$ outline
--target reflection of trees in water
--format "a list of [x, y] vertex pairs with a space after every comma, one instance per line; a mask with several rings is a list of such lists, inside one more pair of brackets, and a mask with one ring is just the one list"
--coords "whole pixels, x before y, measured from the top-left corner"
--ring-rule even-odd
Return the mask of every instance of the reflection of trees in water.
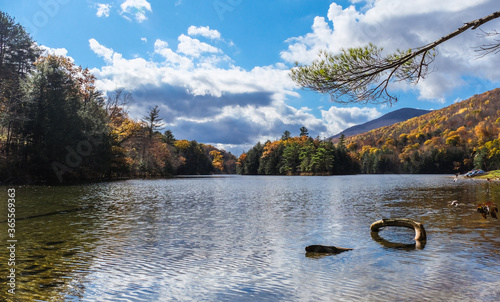
[[[92, 254], [97, 238], [93, 235], [97, 220], [93, 209], [85, 199], [85, 189], [74, 187], [47, 188], [43, 187], [23, 187], [18, 190], [16, 232], [16, 284], [15, 297], [8, 296], [6, 282], [1, 282], [0, 300], [29, 301], [37, 300], [44, 301], [63, 301], [68, 296], [77, 298], [82, 296], [84, 290], [82, 281], [85, 277], [92, 260]], [[6, 261], [0, 261], [0, 271], [5, 272], [11, 268]], [[0, 249], [0, 259], [8, 259], [8, 249]], [[6, 234], [2, 233], [0, 239], [3, 243], [7, 241]], [[0, 205], [3, 209], [5, 205], [3, 201]], [[5, 225], [5, 221], [0, 224]]]

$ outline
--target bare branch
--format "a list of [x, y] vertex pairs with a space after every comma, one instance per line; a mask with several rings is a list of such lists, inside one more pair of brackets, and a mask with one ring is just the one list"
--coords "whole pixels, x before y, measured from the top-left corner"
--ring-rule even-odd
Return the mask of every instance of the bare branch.
[[[487, 55], [492, 54], [496, 54], [500, 52], [500, 39], [495, 39], [496, 40], [493, 40], [497, 42], [484, 45], [478, 47], [477, 46], [475, 51], [481, 53], [478, 57], [481, 58]], [[488, 32], [481, 30], [482, 33], [479, 35], [485, 38], [500, 35], [500, 33], [495, 30]]]

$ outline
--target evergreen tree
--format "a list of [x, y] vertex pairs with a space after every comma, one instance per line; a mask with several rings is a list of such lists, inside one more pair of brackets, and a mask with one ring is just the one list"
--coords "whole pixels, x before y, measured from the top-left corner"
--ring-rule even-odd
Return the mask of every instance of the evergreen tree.
[[[26, 104], [22, 100], [21, 82], [33, 68], [33, 64], [40, 54], [40, 50], [36, 44], [22, 26], [6, 13], [0, 11], [0, 138], [2, 138], [3, 151], [6, 157], [5, 161], [15, 161], [20, 159], [14, 157], [20, 153], [19, 148], [22, 144], [19, 135], [23, 124], [27, 119], [25, 108]], [[19, 151], [15, 153], [10, 151]]]
[[84, 94], [93, 84], [93, 77], [86, 78], [81, 69], [64, 57], [48, 56], [40, 59], [36, 65], [36, 69], [23, 84], [28, 121], [23, 125], [22, 133], [26, 144], [24, 155], [25, 161], [24, 166], [29, 173], [41, 181], [53, 182], [57, 180], [91, 178], [104, 175], [107, 171], [110, 151], [108, 136], [109, 132], [107, 116], [102, 104], [102, 98], [96, 94], [85, 101]]
[[171, 130], [166, 130], [164, 133], [164, 142], [168, 144], [169, 145], [173, 146], [176, 140]]
[[290, 139], [291, 135], [292, 134], [288, 131], [285, 131], [282, 136], [281, 140], [285, 141], [286, 140]]
[[146, 124], [146, 128], [148, 131], [149, 135], [149, 139], [151, 140], [154, 132], [163, 128], [162, 118], [159, 117], [159, 113], [160, 109], [159, 110], [158, 105], [154, 106], [156, 107], [150, 108], [150, 109], [149, 113], [143, 117], [142, 121]]
[[309, 136], [308, 130], [307, 128], [303, 126], [303, 127], [300, 128], [300, 134], [301, 138], [303, 136]]

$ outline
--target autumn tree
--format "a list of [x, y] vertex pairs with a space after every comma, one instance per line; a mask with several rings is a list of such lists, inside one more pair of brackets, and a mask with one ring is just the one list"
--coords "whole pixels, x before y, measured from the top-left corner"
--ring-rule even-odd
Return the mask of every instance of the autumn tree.
[[[416, 84], [429, 73], [429, 67], [433, 62], [436, 55], [436, 47], [458, 35], [470, 29], [476, 29], [483, 24], [500, 17], [500, 10], [484, 17], [467, 23], [455, 31], [431, 43], [419, 48], [404, 50], [398, 50], [394, 53], [386, 55], [382, 54], [384, 49], [370, 43], [366, 46], [340, 50], [340, 54], [335, 55], [326, 51], [321, 51], [317, 59], [309, 66], [297, 66], [292, 68], [290, 74], [293, 81], [303, 88], [322, 93], [328, 93], [333, 101], [344, 103], [354, 103], [358, 102], [369, 103], [391, 103], [398, 100], [388, 92], [388, 87], [391, 82], [406, 82], [410, 84]], [[478, 48], [484, 54], [500, 52], [500, 39], [493, 43]], [[500, 35], [495, 31], [486, 34], [491, 36]]]
[[205, 154], [204, 145], [200, 144], [195, 141], [179, 140], [175, 141], [175, 146], [178, 153], [178, 156], [182, 158], [182, 163], [177, 169], [176, 173], [180, 175], [206, 175], [212, 173], [214, 168], [212, 162], [209, 157]]
[[111, 168], [112, 176], [120, 177], [127, 176], [131, 171], [135, 161], [131, 153], [131, 152], [135, 145], [134, 139], [140, 133], [142, 128], [141, 123], [138, 122], [129, 117], [128, 113], [124, 107], [120, 106], [115, 106], [108, 110], [107, 109], [108, 114], [110, 133], [110, 141], [112, 153]]
[[268, 141], [265, 145], [263, 151], [262, 157], [260, 158], [259, 165], [258, 173], [265, 175], [279, 175], [282, 163], [281, 157], [282, 158], [283, 151], [285, 147], [283, 141], [279, 140], [281, 141], [276, 141], [272, 142]]
[[133, 102], [133, 97], [131, 93], [126, 91], [123, 89], [117, 89], [108, 95], [104, 105], [106, 111], [111, 120], [112, 120], [116, 117], [123, 115], [123, 113], [128, 114], [128, 110], [127, 109], [129, 105]]
[[213, 158], [212, 165], [213, 163], [214, 168], [220, 171], [223, 171], [224, 169], [224, 164], [223, 157], [220, 151], [214, 150], [209, 153]]

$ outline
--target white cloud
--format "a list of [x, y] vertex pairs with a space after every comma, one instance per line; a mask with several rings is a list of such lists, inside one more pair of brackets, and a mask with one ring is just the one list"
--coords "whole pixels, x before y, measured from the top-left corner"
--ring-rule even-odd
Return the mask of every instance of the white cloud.
[[147, 41], [148, 41], [146, 37], [142, 37], [141, 40], [142, 41], [145, 43], [147, 43]]
[[52, 48], [42, 45], [39, 46], [43, 52], [43, 55], [47, 55], [62, 56], [67, 57], [68, 52], [67, 49], [63, 48]]
[[364, 108], [354, 107], [348, 108], [332, 106], [328, 111], [322, 110], [322, 117], [325, 122], [327, 126], [327, 131], [324, 136], [329, 136], [337, 134], [346, 129], [353, 126], [364, 123], [371, 120], [378, 118], [382, 115], [376, 108], [372, 108], [362, 107]]
[[197, 39], [192, 38], [183, 34], [178, 38], [179, 43], [177, 51], [193, 57], [199, 57], [203, 53], [221, 53], [221, 50], [213, 46], [203, 42]]
[[96, 16], [99, 17], [109, 17], [110, 13], [111, 4], [103, 4], [97, 3], [97, 9]]
[[205, 27], [201, 26], [203, 27], [190, 26], [188, 29], [188, 35], [193, 36], [200, 35], [207, 38], [212, 39], [220, 39], [221, 35], [219, 31], [215, 30], [211, 30], [208, 26]]
[[189, 69], [193, 67], [192, 61], [188, 58], [178, 54], [168, 47], [168, 43], [157, 38], [154, 45], [154, 50], [156, 54], [163, 56], [166, 60], [166, 64], [170, 66], [177, 66], [183, 70]]
[[137, 22], [141, 23], [142, 22], [146, 20], [147, 20], [146, 13], [148, 12], [152, 12], [152, 8], [150, 3], [146, 0], [126, 0], [120, 5], [121, 9], [121, 15], [130, 20], [130, 18], [126, 15], [133, 15]]
[[[383, 48], [387, 52], [418, 47], [434, 41], [458, 28], [466, 22], [488, 15], [496, 5], [496, 0], [480, 0], [476, 1], [460, 0], [420, 0], [410, 1], [390, 0], [368, 1], [350, 0], [351, 4], [363, 2], [367, 4], [359, 11], [353, 6], [344, 8], [335, 3], [331, 4], [327, 14], [328, 20], [319, 16], [314, 19], [311, 32], [303, 36], [288, 39], [289, 48], [281, 52], [282, 59], [291, 63], [311, 64], [320, 50], [327, 50], [333, 53], [339, 53], [341, 49], [366, 45], [369, 41]], [[434, 65], [435, 71], [417, 85], [410, 88], [418, 93], [421, 100], [442, 101], [447, 93], [467, 84], [463, 79], [469, 75], [496, 82], [500, 76], [500, 69], [496, 68], [496, 56], [489, 56], [478, 60], [473, 48], [484, 43], [473, 30], [451, 39], [438, 47], [439, 54]], [[500, 28], [499, 20], [485, 24], [486, 29]], [[393, 85], [397, 89], [409, 89], [401, 85]]]
[[102, 45], [96, 40], [92, 38], [92, 39], [89, 40], [89, 45], [92, 51], [98, 55], [104, 58], [105, 62], [109, 63], [112, 62], [114, 52], [113, 50]]

